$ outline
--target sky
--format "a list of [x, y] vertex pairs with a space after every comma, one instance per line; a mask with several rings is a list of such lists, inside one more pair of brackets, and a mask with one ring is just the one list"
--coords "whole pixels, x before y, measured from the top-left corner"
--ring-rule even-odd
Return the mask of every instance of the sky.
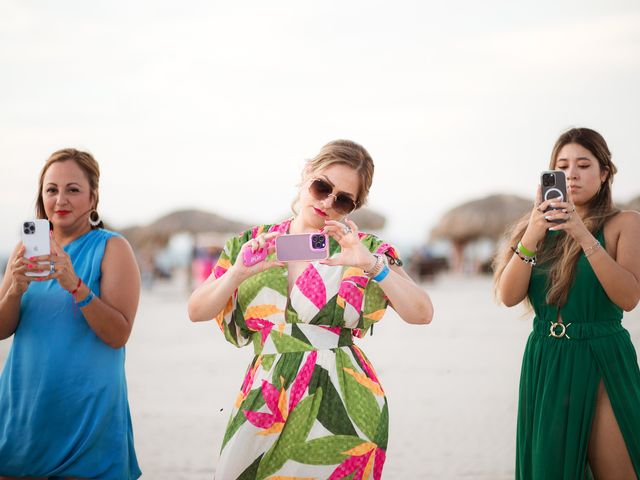
[[546, 169], [551, 147], [561, 132], [576, 125], [597, 129], [607, 140], [619, 172], [614, 183], [614, 199], [622, 203], [640, 194], [640, 164], [635, 143], [640, 136], [640, 4], [637, 0], [508, 2], [504, 1], [274, 1], [270, 2], [162, 1], [111, 2], [0, 0], [0, 255], [18, 242], [20, 222], [32, 216], [40, 168], [51, 152], [68, 146], [91, 151], [101, 165], [100, 213], [115, 228], [147, 223], [175, 209], [199, 208], [247, 222], [272, 222], [288, 211], [304, 163], [331, 139], [348, 138], [365, 145], [377, 166], [368, 205], [388, 217], [385, 238], [405, 246], [424, 242], [441, 214], [462, 202], [501, 191], [533, 198], [541, 169]]

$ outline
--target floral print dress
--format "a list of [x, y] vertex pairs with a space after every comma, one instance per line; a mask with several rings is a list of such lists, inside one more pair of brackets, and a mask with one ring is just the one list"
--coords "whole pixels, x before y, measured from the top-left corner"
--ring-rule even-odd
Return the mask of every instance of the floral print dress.
[[[358, 268], [324, 265], [314, 262], [308, 264], [288, 295], [288, 272], [286, 267], [276, 267], [255, 275], [242, 283], [216, 319], [227, 340], [238, 347], [253, 344], [255, 356], [246, 373], [226, 430], [216, 473], [216, 480], [243, 480], [380, 479], [386, 455], [388, 428], [388, 408], [384, 392], [373, 367], [352, 338], [362, 338], [368, 329], [384, 315], [388, 302], [381, 288]], [[264, 232], [287, 232], [290, 220], [279, 224], [256, 227], [228, 241], [213, 273], [218, 279], [235, 261], [244, 243]], [[372, 253], [383, 253], [397, 261], [397, 254], [391, 246], [372, 235], [360, 233], [360, 240]], [[339, 244], [330, 238], [329, 252], [332, 257], [341, 251]]]

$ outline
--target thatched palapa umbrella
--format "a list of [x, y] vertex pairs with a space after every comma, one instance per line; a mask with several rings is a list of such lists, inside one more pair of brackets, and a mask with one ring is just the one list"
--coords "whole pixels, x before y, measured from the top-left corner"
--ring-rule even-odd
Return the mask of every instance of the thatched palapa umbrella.
[[385, 226], [386, 218], [381, 214], [369, 208], [364, 207], [355, 211], [348, 215], [348, 218], [355, 222], [359, 229], [366, 232], [369, 231], [381, 230]]
[[455, 207], [443, 215], [438, 223], [431, 231], [431, 238], [445, 238], [452, 242], [454, 249], [453, 265], [455, 270], [461, 270], [464, 250], [469, 242], [482, 238], [487, 238], [497, 241], [503, 234], [508, 226], [521, 217], [533, 207], [533, 201], [516, 195], [497, 194], [470, 201]]
[[213, 213], [191, 209], [173, 212], [163, 216], [146, 226], [136, 226], [122, 230], [123, 235], [130, 241], [135, 249], [148, 248], [155, 249], [165, 247], [172, 235], [179, 233], [189, 233], [194, 235], [200, 233], [212, 232], [225, 233], [236, 233], [248, 228], [247, 224], [228, 219]]

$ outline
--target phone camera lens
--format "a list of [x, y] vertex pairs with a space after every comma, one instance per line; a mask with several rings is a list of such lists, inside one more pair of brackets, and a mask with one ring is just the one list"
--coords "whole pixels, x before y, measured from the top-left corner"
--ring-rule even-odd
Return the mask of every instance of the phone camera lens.
[[30, 233], [29, 229], [25, 227], [23, 230], [23, 231], [25, 234], [29, 234]]
[[543, 186], [547, 187], [555, 185], [555, 175], [552, 173], [548, 173], [543, 175]]
[[35, 233], [35, 223], [33, 222], [24, 222], [23, 225], [23, 232], [26, 234], [31, 234]]
[[314, 249], [323, 249], [326, 245], [326, 239], [324, 235], [320, 234], [317, 234], [312, 236], [311, 242]]

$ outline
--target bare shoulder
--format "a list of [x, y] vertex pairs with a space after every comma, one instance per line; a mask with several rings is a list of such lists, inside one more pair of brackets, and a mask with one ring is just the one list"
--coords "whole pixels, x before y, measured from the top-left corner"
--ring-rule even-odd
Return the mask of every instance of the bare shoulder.
[[130, 263], [135, 263], [135, 258], [132, 247], [125, 238], [118, 236], [113, 236], [107, 240], [107, 242], [103, 259], [103, 268], [107, 265], [113, 264], [120, 265]]
[[633, 210], [623, 210], [616, 215], [607, 222], [607, 229], [618, 234], [631, 230], [632, 231], [638, 231], [640, 228], [640, 212]]

